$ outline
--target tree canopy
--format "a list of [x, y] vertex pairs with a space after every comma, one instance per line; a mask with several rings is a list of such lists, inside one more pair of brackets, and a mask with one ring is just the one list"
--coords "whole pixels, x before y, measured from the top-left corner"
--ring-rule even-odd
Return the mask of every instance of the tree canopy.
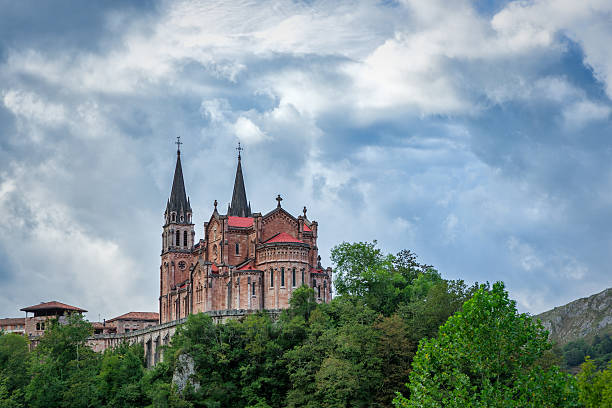
[[[289, 308], [274, 318], [263, 311], [217, 325], [208, 314], [190, 315], [163, 351], [163, 360], [152, 369], [145, 369], [143, 346], [124, 344], [97, 354], [86, 345], [92, 326], [78, 315], [72, 315], [64, 324], [53, 320], [32, 353], [26, 338], [12, 334], [0, 335], [0, 407], [314, 407], [386, 407], [393, 405], [419, 407], [541, 407], [604, 406], [610, 402], [610, 370], [598, 371], [592, 360], [587, 359], [577, 380], [561, 371], [542, 327], [525, 314], [519, 314], [503, 285], [467, 285], [462, 281], [445, 280], [433, 267], [420, 263], [411, 251], [386, 254], [373, 243], [343, 243], [331, 250], [336, 270], [336, 295], [329, 304], [317, 304], [313, 289], [305, 286], [293, 290]], [[598, 350], [598, 361], [606, 357], [608, 342], [604, 337], [587, 347], [587, 351]]]
[[463, 306], [462, 310], [451, 316], [440, 329], [437, 337], [422, 340], [414, 360], [409, 384], [410, 398], [405, 398], [400, 395], [395, 399], [396, 406], [406, 407], [577, 407], [576, 383], [573, 377], [560, 371], [558, 367], [544, 369], [537, 363], [543, 353], [551, 347], [547, 339], [548, 334], [541, 325], [526, 314], [519, 314], [516, 309], [515, 302], [509, 299], [502, 282], [497, 282], [490, 291], [483, 285]]

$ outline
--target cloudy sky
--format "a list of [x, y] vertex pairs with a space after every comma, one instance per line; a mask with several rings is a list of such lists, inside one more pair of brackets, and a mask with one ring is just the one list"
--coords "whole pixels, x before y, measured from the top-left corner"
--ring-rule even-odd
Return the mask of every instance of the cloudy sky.
[[306, 204], [309, 218], [320, 222], [319, 249], [326, 265], [331, 247], [343, 241], [377, 240], [384, 251], [414, 250], [423, 262], [436, 266], [444, 277], [475, 282], [504, 280], [521, 310], [535, 313], [612, 287], [612, 1], [461, 1], [207, 1], [91, 2], [87, 1], [0, 1], [0, 317], [21, 316], [20, 308], [53, 299], [89, 309], [89, 319], [109, 318], [128, 311], [157, 310], [162, 216], [170, 190], [176, 154], [175, 137], [180, 134], [186, 186], [194, 212], [198, 240], [216, 198], [224, 209], [231, 197], [238, 139], [246, 148], [243, 157], [247, 194], [253, 209], [264, 213], [274, 208], [277, 193], [284, 195], [283, 206], [297, 215]]

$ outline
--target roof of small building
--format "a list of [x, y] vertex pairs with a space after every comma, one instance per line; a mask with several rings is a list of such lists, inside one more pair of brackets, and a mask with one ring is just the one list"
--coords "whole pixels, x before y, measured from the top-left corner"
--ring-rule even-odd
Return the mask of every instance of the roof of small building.
[[252, 217], [244, 217], [232, 216], [228, 216], [228, 224], [230, 227], [234, 227], [247, 228], [253, 226], [254, 221]]
[[255, 270], [255, 268], [252, 262], [250, 262], [238, 268], [237, 270]]
[[287, 233], [283, 232], [282, 232], [275, 235], [263, 243], [303, 243], [303, 242]]
[[311, 232], [312, 232], [312, 230], [308, 225], [304, 223], [304, 231]]
[[15, 325], [21, 325], [25, 324], [25, 318], [0, 318], [0, 326]]
[[38, 311], [43, 310], [51, 310], [55, 309], [82, 312], [88, 312], [86, 310], [59, 302], [55, 301], [48, 302], [44, 302], [33, 306], [27, 307], [20, 309], [21, 311], [30, 312]]
[[106, 321], [109, 323], [118, 320], [132, 320], [153, 321], [159, 321], [159, 314], [156, 312], [129, 312], [122, 315], [116, 317]]

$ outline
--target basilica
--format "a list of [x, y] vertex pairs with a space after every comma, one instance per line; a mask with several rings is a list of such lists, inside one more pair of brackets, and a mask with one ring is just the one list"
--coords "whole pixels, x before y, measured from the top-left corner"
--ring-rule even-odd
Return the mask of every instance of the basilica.
[[305, 206], [302, 214], [296, 217], [282, 208], [280, 194], [276, 197], [277, 207], [265, 214], [253, 212], [247, 198], [242, 169], [240, 145], [238, 149], [237, 167], [232, 198], [225, 215], [219, 212], [216, 200], [209, 220], [203, 224], [203, 237], [196, 242], [191, 204], [185, 188], [182, 170], [179, 141], [172, 188], [164, 215], [160, 275], [160, 288], [159, 307], [160, 323], [175, 321], [193, 313], [204, 312], [242, 311], [246, 313], [259, 310], [276, 311], [287, 308], [293, 291], [304, 284], [313, 288], [318, 302], [330, 302], [332, 293], [331, 282], [332, 269], [321, 266], [317, 245], [318, 225], [316, 221], [309, 221]]

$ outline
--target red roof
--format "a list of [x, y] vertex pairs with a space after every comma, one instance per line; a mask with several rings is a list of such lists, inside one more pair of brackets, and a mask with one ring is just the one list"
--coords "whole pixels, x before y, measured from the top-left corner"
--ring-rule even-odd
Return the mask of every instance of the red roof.
[[254, 270], [254, 265], [252, 263], [248, 263], [244, 265], [241, 267], [237, 269], [239, 270]]
[[212, 264], [211, 269], [214, 272], [218, 272], [219, 268], [215, 265], [217, 264]]
[[312, 232], [312, 230], [308, 225], [304, 223], [304, 231], [311, 232]]
[[284, 232], [281, 232], [264, 242], [267, 243], [303, 243], [303, 242], [295, 238], [289, 234]]
[[40, 304], [20, 309], [21, 311], [30, 312], [38, 311], [43, 310], [54, 310], [52, 309], [67, 310], [81, 312], [86, 312], [88, 311], [77, 307], [65, 304], [55, 301], [41, 303]]
[[253, 222], [254, 222], [253, 218], [249, 217], [245, 217], [229, 216], [228, 219], [228, 225], [231, 227], [238, 227], [245, 228], [253, 226]]
[[159, 321], [159, 314], [156, 312], [130, 312], [106, 321], [109, 323], [118, 320], [130, 320], [153, 321]]

